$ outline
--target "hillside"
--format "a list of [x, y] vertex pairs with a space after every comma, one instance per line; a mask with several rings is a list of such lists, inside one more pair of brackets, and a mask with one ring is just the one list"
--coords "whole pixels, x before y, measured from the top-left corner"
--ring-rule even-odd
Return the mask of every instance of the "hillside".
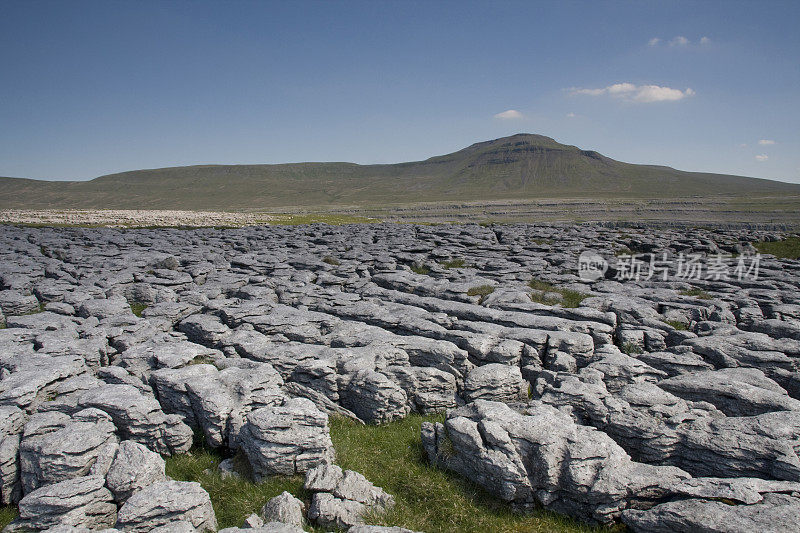
[[474, 144], [457, 152], [416, 162], [382, 165], [359, 165], [351, 163], [302, 163], [267, 165], [207, 165], [132, 171], [103, 176], [89, 181], [57, 182], [0, 177], [0, 208], [175, 209], [213, 210], [258, 209], [291, 206], [380, 205], [426, 201], [464, 201], [547, 198], [662, 198], [731, 195], [736, 196], [800, 194], [800, 185], [747, 177], [679, 171], [668, 167], [622, 163], [594, 152], [559, 143], [548, 137], [528, 133]]

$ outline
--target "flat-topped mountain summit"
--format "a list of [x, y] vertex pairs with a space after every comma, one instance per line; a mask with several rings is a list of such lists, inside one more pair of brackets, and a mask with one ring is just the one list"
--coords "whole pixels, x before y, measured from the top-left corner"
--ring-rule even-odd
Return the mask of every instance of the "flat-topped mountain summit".
[[365, 165], [339, 162], [242, 165], [207, 165], [138, 170], [102, 176], [92, 180], [71, 182], [0, 178], [0, 208], [202, 209], [252, 209], [287, 206], [379, 205], [428, 201], [469, 201], [548, 198], [652, 198], [731, 195], [738, 196], [800, 194], [800, 185], [747, 177], [682, 171], [663, 166], [630, 164], [614, 160], [596, 152], [560, 143], [542, 135], [519, 134], [475, 144], [456, 152], [421, 161], [393, 164]]

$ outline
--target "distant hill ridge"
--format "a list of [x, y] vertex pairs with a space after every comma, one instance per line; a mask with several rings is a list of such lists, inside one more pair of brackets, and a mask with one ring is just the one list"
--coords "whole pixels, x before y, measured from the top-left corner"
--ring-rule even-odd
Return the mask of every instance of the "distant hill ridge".
[[597, 152], [559, 143], [548, 137], [529, 133], [477, 143], [453, 153], [415, 162], [378, 165], [362, 165], [341, 162], [256, 165], [203, 165], [131, 171], [103, 176], [89, 181], [62, 182], [0, 177], [0, 208], [173, 209], [208, 210], [257, 209], [292, 206], [381, 205], [429, 201], [469, 201], [548, 198], [665, 198], [730, 195], [738, 196], [800, 194], [800, 185], [747, 177], [682, 171], [662, 166], [629, 164], [611, 159]]

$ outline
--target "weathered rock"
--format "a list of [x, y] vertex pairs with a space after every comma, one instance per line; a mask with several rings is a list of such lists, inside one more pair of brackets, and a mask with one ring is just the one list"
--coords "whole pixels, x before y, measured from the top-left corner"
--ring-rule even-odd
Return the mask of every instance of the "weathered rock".
[[399, 385], [390, 379], [385, 374], [369, 369], [364, 369], [356, 372], [351, 378], [342, 392], [342, 404], [365, 422], [378, 424], [390, 422], [395, 419], [404, 417], [410, 410], [406, 393]]
[[795, 531], [800, 519], [800, 498], [784, 494], [767, 494], [762, 501], [751, 505], [729, 505], [720, 501], [693, 499], [673, 501], [661, 504], [649, 510], [628, 510], [623, 513], [622, 520], [636, 533], [671, 533], [675, 531], [743, 532], [761, 531], [773, 533], [789, 533]]
[[116, 518], [117, 508], [113, 502], [111, 492], [104, 487], [104, 478], [97, 476], [87, 476], [74, 478], [41, 487], [22, 498], [19, 503], [19, 517], [15, 525], [22, 528], [41, 530], [57, 525], [80, 526], [92, 529], [100, 529], [113, 526]]
[[463, 394], [465, 401], [471, 401], [479, 399], [508, 402], [516, 402], [528, 400], [528, 384], [524, 381], [519, 367], [511, 366], [497, 363], [493, 363], [478, 367], [470, 371], [465, 380]]
[[19, 452], [20, 436], [25, 420], [24, 413], [18, 408], [11, 406], [2, 406], [0, 410], [0, 497], [3, 505], [16, 504], [21, 496], [21, 486], [19, 480]]
[[256, 481], [265, 476], [277, 474], [290, 475], [304, 472], [321, 462], [331, 462], [334, 458], [334, 452], [329, 433], [327, 415], [317, 409], [311, 401], [303, 398], [294, 398], [285, 401], [281, 406], [258, 409], [247, 415], [247, 422], [242, 429], [239, 439], [242, 448], [249, 459]]
[[197, 482], [161, 481], [148, 486], [130, 496], [120, 509], [115, 527], [123, 531], [138, 532], [149, 532], [155, 528], [178, 521], [189, 522], [197, 531], [216, 531], [217, 524], [212, 505], [208, 495]]
[[687, 400], [708, 402], [714, 405], [728, 416], [752, 416], [774, 411], [800, 410], [800, 401], [790, 397], [787, 392], [776, 383], [765, 376], [760, 370], [753, 368], [732, 368], [717, 370], [684, 374], [659, 382], [659, 387]]
[[165, 462], [160, 455], [151, 451], [143, 445], [133, 441], [121, 441], [115, 456], [106, 476], [106, 484], [113, 494], [116, 502], [123, 503], [136, 491], [166, 479], [164, 471], [165, 467]]
[[268, 501], [263, 507], [261, 511], [261, 516], [265, 522], [278, 522], [303, 528], [305, 524], [304, 514], [305, 506], [302, 501], [294, 497], [288, 492], [284, 492]]
[[108, 413], [112, 418], [121, 438], [138, 442], [152, 448], [156, 452], [169, 455], [188, 451], [192, 444], [193, 436], [191, 429], [183, 423], [178, 415], [165, 415], [157, 401], [153, 397], [145, 396], [137, 389], [128, 385], [107, 385], [82, 394], [78, 405], [85, 407], [95, 407]]
[[64, 422], [63, 426], [52, 427], [50, 431], [42, 432], [35, 418], [24, 429], [20, 447], [20, 474], [23, 492], [27, 494], [40, 487], [79, 477], [87, 476], [107, 445], [116, 442], [115, 427], [109, 415], [97, 409], [85, 409]]
[[349, 470], [343, 471], [339, 466], [328, 464], [320, 464], [307, 472], [304, 487], [308, 491], [314, 492], [308, 514], [309, 518], [324, 527], [337, 527], [342, 528], [362, 524], [366, 513], [386, 511], [395, 505], [394, 498], [382, 489], [375, 486], [359, 473]]
[[621, 511], [629, 507], [655, 502], [669, 493], [669, 485], [691, 476], [676, 468], [655, 466], [633, 462], [625, 452], [606, 435], [592, 428], [575, 425], [569, 417], [553, 408], [535, 401], [530, 403], [524, 414], [517, 413], [503, 403], [479, 400], [449, 412], [446, 425], [425, 423], [422, 434], [423, 444], [430, 458], [444, 467], [455, 471], [480, 484], [496, 496], [523, 508], [530, 508], [539, 503], [551, 509], [589, 520], [608, 522], [620, 516]]

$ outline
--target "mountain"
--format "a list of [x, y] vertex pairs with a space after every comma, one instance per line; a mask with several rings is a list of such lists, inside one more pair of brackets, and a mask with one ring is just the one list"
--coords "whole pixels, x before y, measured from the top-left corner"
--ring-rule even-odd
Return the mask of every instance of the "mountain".
[[669, 167], [631, 164], [613, 160], [598, 153], [559, 143], [547, 136], [520, 134], [475, 144], [459, 151], [421, 161], [387, 165], [361, 165], [350, 163], [303, 163], [264, 165], [207, 165], [131, 171], [103, 176], [89, 181], [59, 182], [0, 177], [0, 208], [190, 209], [201, 210], [264, 209], [293, 206], [377, 205], [430, 201], [475, 201], [509, 199], [564, 198], [670, 198], [694, 196], [800, 195], [800, 185], [748, 177], [680, 171]]

